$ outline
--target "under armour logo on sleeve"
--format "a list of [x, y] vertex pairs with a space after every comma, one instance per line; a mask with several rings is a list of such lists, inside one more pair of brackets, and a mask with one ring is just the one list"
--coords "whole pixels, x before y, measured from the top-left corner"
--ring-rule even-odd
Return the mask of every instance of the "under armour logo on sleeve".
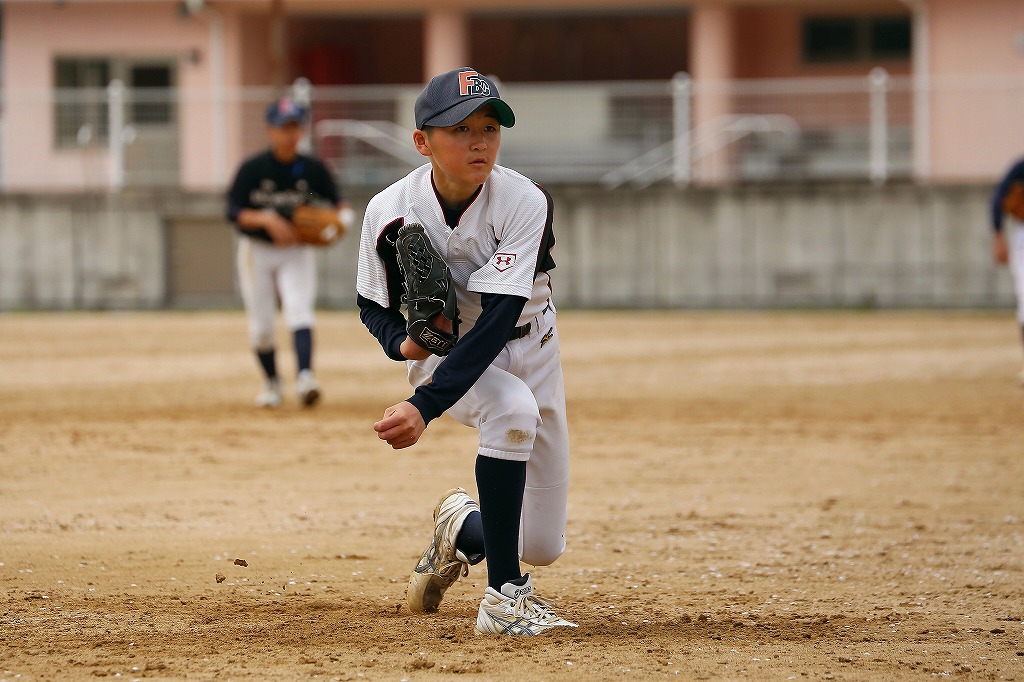
[[499, 252], [495, 254], [492, 260], [492, 264], [499, 272], [503, 272], [511, 267], [516, 262], [516, 254]]

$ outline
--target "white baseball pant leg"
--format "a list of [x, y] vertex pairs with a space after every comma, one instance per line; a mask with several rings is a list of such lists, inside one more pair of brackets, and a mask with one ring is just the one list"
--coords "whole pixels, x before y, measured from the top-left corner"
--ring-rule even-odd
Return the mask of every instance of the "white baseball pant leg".
[[277, 273], [278, 291], [280, 292], [282, 312], [287, 328], [292, 331], [305, 328], [314, 328], [314, 310], [317, 290], [315, 253], [314, 246], [300, 244], [283, 250], [282, 258]]
[[315, 253], [311, 247], [303, 245], [280, 249], [269, 243], [241, 236], [238, 243], [237, 264], [240, 290], [247, 315], [250, 344], [255, 351], [266, 351], [275, 347], [275, 317], [280, 301], [286, 325], [292, 330], [313, 326], [316, 291]]
[[239, 238], [237, 254], [237, 267], [239, 279], [239, 286], [247, 316], [249, 338], [251, 347], [257, 351], [267, 351], [274, 348], [274, 322], [277, 306], [277, 292], [268, 252], [274, 247], [244, 236]]
[[[508, 343], [496, 359], [469, 391], [448, 412], [455, 420], [479, 430], [479, 454], [494, 458], [527, 462], [527, 476], [519, 538], [521, 559], [532, 566], [552, 564], [565, 551], [569, 471], [569, 443], [560, 355], [554, 310], [538, 317], [530, 335]], [[415, 386], [427, 382], [441, 358], [434, 356], [424, 361], [409, 364], [409, 380]], [[541, 340], [550, 330], [551, 335], [542, 347]]]

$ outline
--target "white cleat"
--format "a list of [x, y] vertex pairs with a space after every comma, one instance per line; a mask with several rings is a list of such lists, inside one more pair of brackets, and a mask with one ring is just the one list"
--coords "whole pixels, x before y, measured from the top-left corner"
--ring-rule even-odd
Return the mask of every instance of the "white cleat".
[[276, 408], [280, 406], [282, 401], [282, 393], [280, 380], [277, 378], [272, 379], [266, 379], [262, 389], [255, 399], [255, 406], [265, 408]]
[[300, 404], [307, 407], [312, 406], [319, 400], [321, 394], [320, 385], [310, 370], [303, 370], [298, 375], [296, 383], [296, 391]]
[[446, 590], [462, 576], [468, 575], [469, 565], [466, 557], [456, 550], [455, 543], [464, 522], [470, 513], [479, 510], [478, 504], [461, 487], [444, 492], [433, 513], [435, 529], [431, 543], [424, 552], [411, 575], [407, 591], [407, 604], [412, 613], [429, 613], [436, 612]]
[[479, 608], [475, 629], [476, 634], [493, 634], [527, 636], [534, 636], [556, 627], [568, 627], [575, 628], [579, 626], [560, 617], [554, 611], [550, 602], [534, 595], [530, 574], [526, 573], [523, 586], [508, 582], [503, 585], [500, 592], [488, 586]]

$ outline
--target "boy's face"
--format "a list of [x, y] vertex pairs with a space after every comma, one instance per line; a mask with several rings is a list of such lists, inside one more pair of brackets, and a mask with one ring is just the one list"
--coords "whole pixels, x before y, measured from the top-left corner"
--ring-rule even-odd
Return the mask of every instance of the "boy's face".
[[298, 145], [302, 138], [304, 130], [301, 123], [291, 121], [279, 126], [268, 126], [268, 134], [271, 148], [275, 157], [282, 161], [291, 161], [297, 154]]
[[477, 110], [455, 126], [430, 128], [428, 132], [416, 131], [414, 141], [419, 152], [430, 158], [433, 167], [435, 184], [443, 194], [449, 188], [456, 194], [471, 193], [484, 182], [495, 164], [501, 141], [501, 127], [493, 106], [487, 105]]

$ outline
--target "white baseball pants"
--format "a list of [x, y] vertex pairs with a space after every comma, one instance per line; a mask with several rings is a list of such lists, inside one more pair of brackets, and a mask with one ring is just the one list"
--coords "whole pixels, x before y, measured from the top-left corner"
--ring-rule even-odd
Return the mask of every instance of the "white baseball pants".
[[[447, 413], [460, 422], [479, 430], [479, 454], [495, 458], [527, 462], [527, 475], [520, 531], [520, 557], [530, 565], [548, 565], [564, 553], [569, 473], [569, 442], [559, 344], [554, 310], [535, 318], [533, 330], [528, 336], [509, 342], [470, 390]], [[417, 386], [429, 382], [433, 370], [443, 359], [432, 355], [428, 360], [408, 363], [410, 384]]]
[[270, 243], [246, 237], [240, 237], [237, 252], [237, 266], [240, 290], [247, 315], [250, 344], [255, 351], [266, 351], [275, 347], [275, 318], [279, 301], [286, 327], [291, 330], [313, 327], [316, 295], [316, 265], [314, 248], [308, 245], [301, 245], [279, 248]]

